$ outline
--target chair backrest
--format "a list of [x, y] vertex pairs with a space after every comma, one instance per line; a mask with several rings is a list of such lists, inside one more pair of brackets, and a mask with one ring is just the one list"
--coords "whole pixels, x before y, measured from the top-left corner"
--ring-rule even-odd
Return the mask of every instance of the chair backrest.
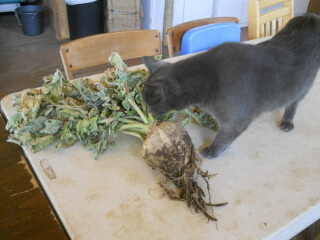
[[[249, 0], [248, 19], [248, 39], [254, 39], [273, 35], [280, 31], [287, 23], [293, 17], [294, 9], [294, 5], [293, 0]], [[279, 7], [270, 11], [264, 12], [266, 13], [261, 13], [263, 10], [272, 6]]]
[[145, 56], [161, 55], [161, 44], [159, 31], [155, 30], [129, 30], [127, 31], [123, 31], [106, 33], [94, 35], [75, 40], [62, 44], [60, 48], [60, 53], [67, 78], [69, 80], [73, 79], [73, 72], [82, 69], [110, 62], [108, 59], [113, 52], [118, 52], [123, 60], [138, 58]]
[[318, 15], [320, 15], [320, 0], [310, 0], [308, 5], [307, 12], [310, 13], [314, 13]]
[[187, 22], [180, 24], [168, 29], [167, 31], [168, 53], [169, 57], [172, 57], [174, 52], [177, 52], [181, 50], [181, 44], [182, 38], [186, 31], [187, 31], [193, 28], [201, 26], [210, 24], [219, 23], [230, 22], [239, 23], [239, 22], [238, 18], [234, 17], [218, 17], [214, 18], [209, 18], [196, 20]]
[[187, 31], [183, 36], [181, 46], [181, 55], [203, 51], [220, 44], [226, 42], [240, 42], [241, 32], [239, 24], [233, 22], [231, 23], [218, 23], [206, 25], [194, 28]]

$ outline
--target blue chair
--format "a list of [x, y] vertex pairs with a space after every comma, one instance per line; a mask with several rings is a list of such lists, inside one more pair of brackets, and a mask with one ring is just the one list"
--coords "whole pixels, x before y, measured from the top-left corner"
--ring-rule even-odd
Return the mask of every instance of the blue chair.
[[203, 51], [220, 44], [226, 42], [240, 42], [241, 32], [239, 24], [232, 22], [226, 22], [224, 23], [216, 23], [202, 26], [191, 29], [185, 32], [182, 38], [181, 49], [181, 55]]

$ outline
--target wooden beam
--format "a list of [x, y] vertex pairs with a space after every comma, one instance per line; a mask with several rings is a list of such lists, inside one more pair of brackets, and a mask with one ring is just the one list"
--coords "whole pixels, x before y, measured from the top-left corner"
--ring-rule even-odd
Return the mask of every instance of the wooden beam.
[[46, 19], [52, 26], [55, 29], [56, 37], [59, 40], [67, 39], [70, 38], [68, 21], [67, 10], [66, 4], [64, 0], [43, 0], [43, 2], [45, 9], [45, 14], [47, 15]]

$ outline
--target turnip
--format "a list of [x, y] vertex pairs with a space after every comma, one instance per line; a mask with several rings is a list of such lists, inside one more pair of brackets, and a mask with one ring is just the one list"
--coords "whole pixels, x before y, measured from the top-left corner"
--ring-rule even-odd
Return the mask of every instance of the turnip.
[[[164, 183], [161, 184], [169, 197], [179, 200], [184, 199], [187, 203], [188, 207], [194, 207], [195, 210], [203, 212], [206, 217], [210, 220], [216, 220], [213, 214], [211, 199], [208, 180], [212, 176], [205, 172], [201, 171], [199, 167], [201, 160], [196, 153], [191, 139], [188, 133], [181, 124], [173, 122], [161, 122], [160, 124], [149, 128], [146, 139], [143, 144], [142, 155], [146, 162], [153, 168], [155, 168], [161, 172], [165, 177]], [[197, 174], [206, 181], [209, 197], [208, 204], [205, 200], [205, 193], [199, 186], [197, 182]]]
[[[181, 200], [185, 200], [188, 206], [202, 212], [210, 220], [216, 220], [213, 214], [211, 199], [209, 191], [209, 179], [212, 175], [200, 170], [201, 159], [196, 152], [190, 137], [183, 126], [194, 119], [201, 123], [205, 122], [209, 125], [216, 126], [214, 120], [187, 109], [181, 112], [186, 116], [181, 122], [172, 122], [172, 116], [176, 111], [172, 111], [161, 117], [157, 117], [148, 112], [141, 96], [142, 85], [148, 74], [145, 70], [127, 71], [127, 67], [123, 62], [118, 54], [114, 53], [110, 58], [110, 62], [116, 68], [107, 70], [104, 76], [99, 83], [95, 83], [88, 79], [83, 79], [70, 82], [65, 79], [63, 74], [59, 71], [52, 75], [44, 78], [45, 84], [40, 90], [25, 90], [13, 100], [19, 111], [13, 117], [9, 119], [6, 128], [11, 133], [8, 140], [21, 145], [29, 145], [36, 152], [56, 141], [56, 148], [69, 147], [78, 141], [93, 152], [95, 158], [115, 143], [109, 140], [108, 136], [114, 136], [118, 133], [123, 133], [138, 137], [143, 141], [142, 155], [147, 164], [164, 176], [164, 180], [159, 183], [170, 198]], [[208, 197], [198, 184], [198, 177], [203, 179], [208, 191]]]

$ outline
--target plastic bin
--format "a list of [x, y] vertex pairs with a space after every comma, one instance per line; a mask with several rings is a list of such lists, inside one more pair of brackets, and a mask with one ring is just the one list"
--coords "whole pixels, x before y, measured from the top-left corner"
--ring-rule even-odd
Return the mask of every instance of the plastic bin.
[[65, 0], [67, 6], [68, 22], [69, 24], [70, 40], [72, 40], [92, 35], [102, 33], [104, 32], [103, 15], [103, 4], [102, 0]]
[[227, 22], [225, 23], [218, 23], [210, 24], [194, 28], [186, 31], [182, 38], [181, 49], [180, 55], [183, 55], [196, 52], [203, 51], [223, 43], [226, 42], [240, 42], [241, 30], [239, 24], [232, 22]]
[[18, 17], [19, 22], [22, 28], [24, 34], [27, 35], [31, 36], [38, 35], [42, 33], [43, 33], [43, 15], [44, 9], [42, 6], [38, 5], [27, 5], [25, 6], [17, 7], [15, 11]]

